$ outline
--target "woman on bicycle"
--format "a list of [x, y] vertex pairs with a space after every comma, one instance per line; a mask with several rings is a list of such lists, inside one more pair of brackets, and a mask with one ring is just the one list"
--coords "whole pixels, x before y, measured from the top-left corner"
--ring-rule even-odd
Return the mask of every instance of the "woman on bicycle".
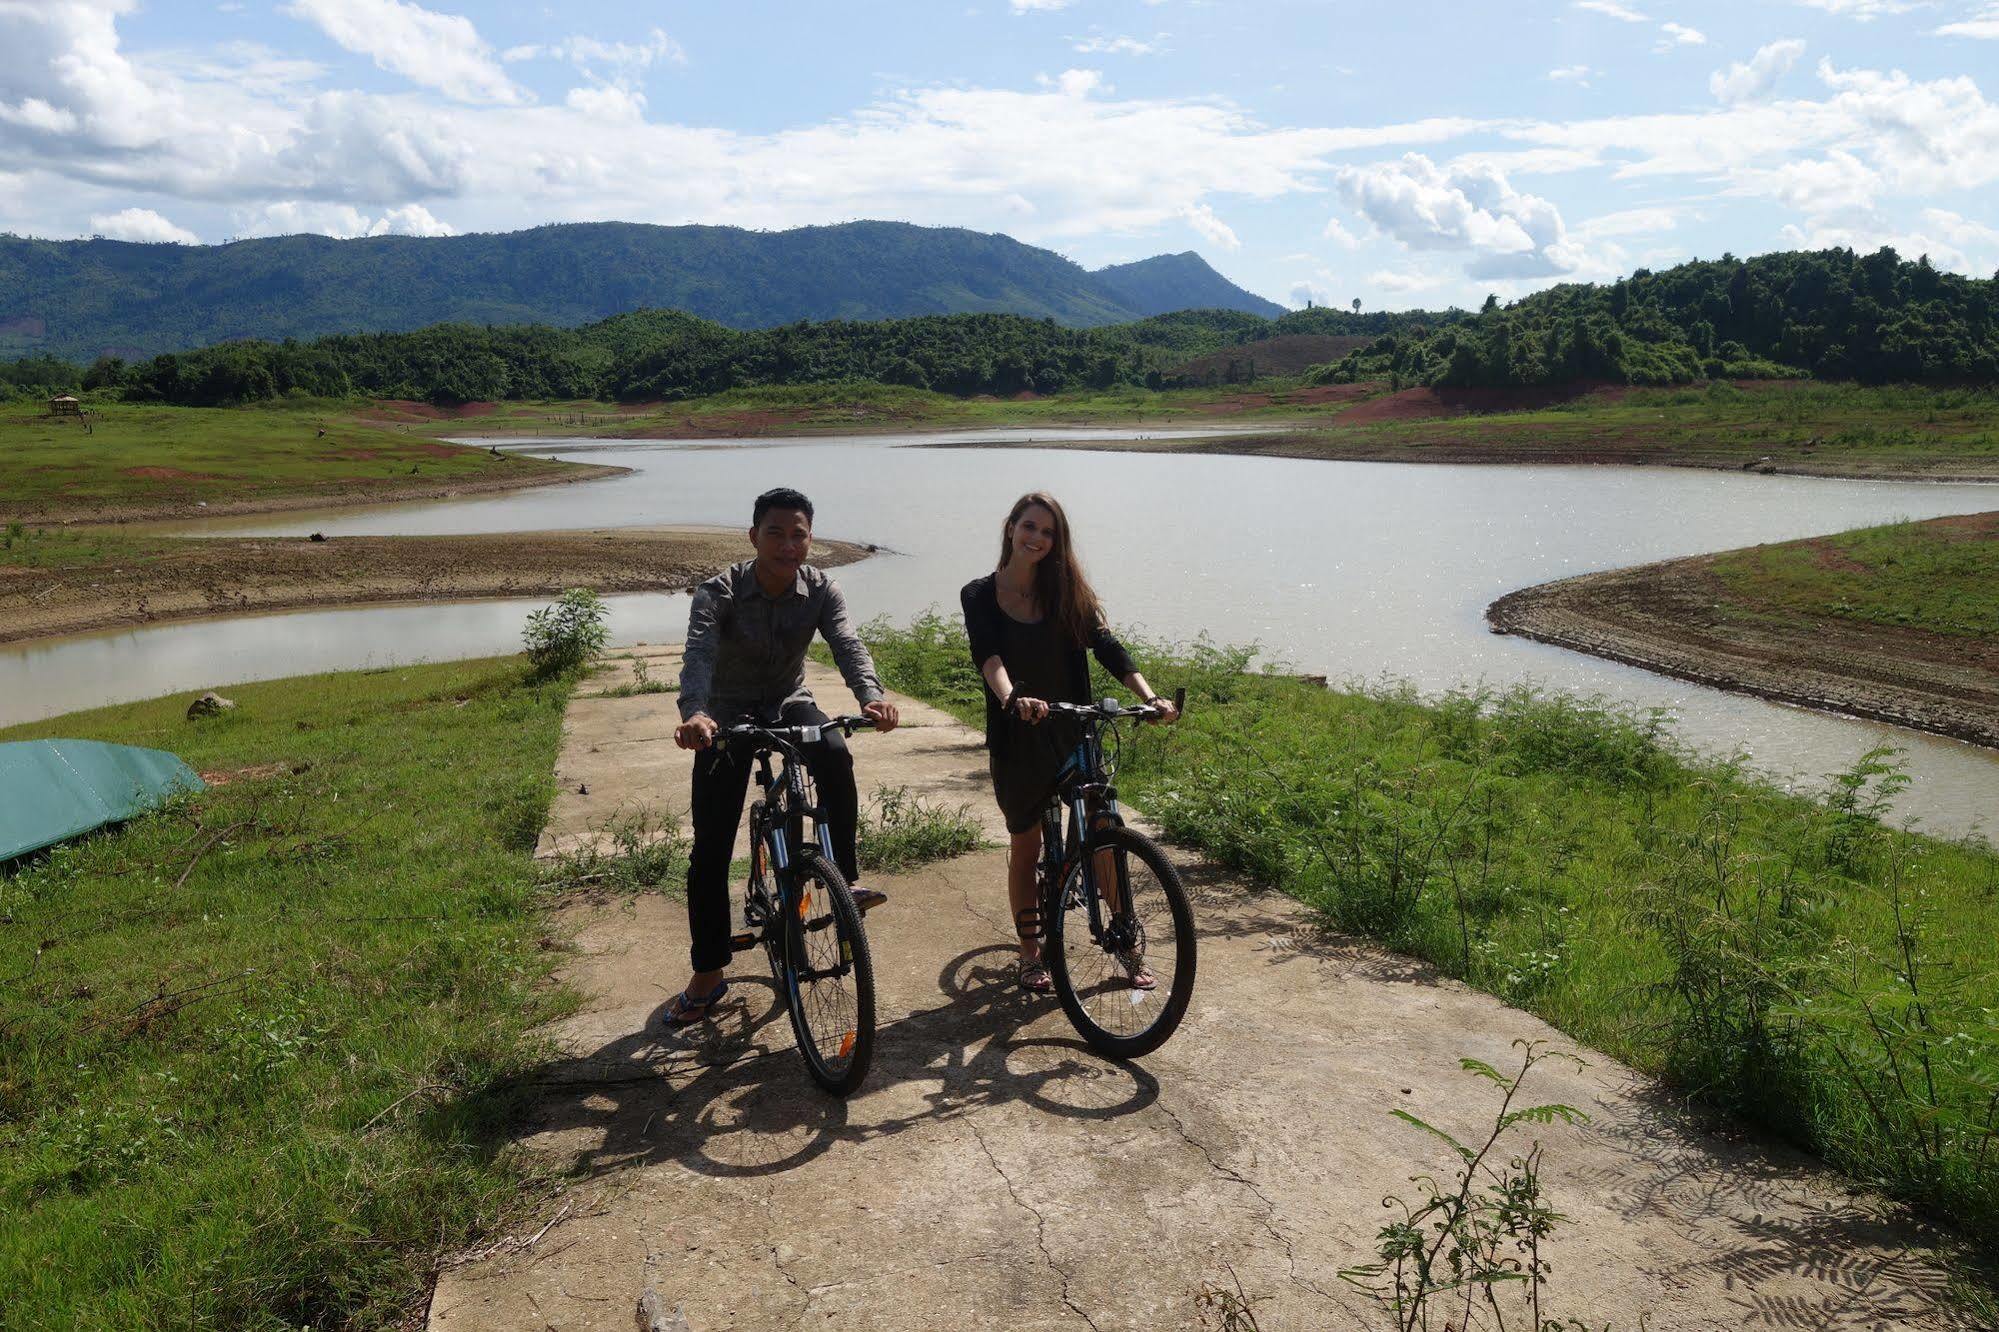
[[[997, 570], [964, 586], [961, 597], [972, 657], [985, 682], [986, 736], [993, 787], [1009, 833], [1008, 895], [1019, 939], [1018, 984], [1040, 994], [1052, 990], [1052, 978], [1042, 958], [1035, 873], [1041, 845], [1041, 816], [1073, 738], [1064, 727], [1047, 723], [1050, 702], [1090, 703], [1088, 653], [1170, 723], [1177, 716], [1172, 701], [1156, 695], [1106, 624], [1102, 608], [1075, 556], [1067, 516], [1053, 496], [1033, 491], [1018, 499], [1004, 522]], [[1150, 988], [1154, 978], [1141, 967], [1130, 979], [1137, 988]]]

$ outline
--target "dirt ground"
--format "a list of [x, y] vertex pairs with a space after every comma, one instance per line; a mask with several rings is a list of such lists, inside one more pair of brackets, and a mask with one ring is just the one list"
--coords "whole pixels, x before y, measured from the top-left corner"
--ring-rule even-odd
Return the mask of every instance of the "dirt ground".
[[1909, 628], [1882, 626], [1793, 613], [1745, 614], [1703, 556], [1562, 580], [1509, 594], [1489, 606], [1486, 618], [1496, 632], [1516, 634], [1719, 688], [1928, 731], [1987, 746], [1999, 746], [1999, 644]]
[[[1185, 1024], [1162, 1050], [1134, 1064], [1102, 1060], [1079, 1042], [1054, 1003], [1011, 986], [1002, 852], [987, 850], [900, 876], [873, 878], [892, 900], [867, 918], [878, 979], [880, 1046], [867, 1085], [845, 1102], [820, 1095], [804, 1077], [768, 978], [744, 965], [713, 1021], [677, 1034], [661, 1027], [660, 1009], [686, 978], [685, 909], [663, 897], [569, 903], [567, 980], [587, 997], [581, 1011], [557, 1025], [516, 1145], [566, 1173], [567, 1184], [535, 1217], [445, 1264], [428, 1311], [432, 1331], [629, 1329], [648, 1290], [689, 1329], [1179, 1329], [1203, 1326], [1203, 1287], [1240, 1283], [1264, 1332], [1389, 1328], [1393, 1320], [1337, 1274], [1369, 1258], [1388, 1195], [1415, 1198], [1417, 1173], [1449, 1174], [1448, 1148], [1392, 1114], [1406, 1109], [1463, 1136], [1491, 1118], [1491, 1090], [1459, 1070], [1461, 1056], [1514, 1063], [1516, 1040], [1573, 1045], [1540, 1021], [1373, 946], [1326, 934], [1289, 898], [1249, 891], [1191, 855], [1177, 853], [1202, 925], [1198, 983]], [[1550, 1203], [1568, 1216], [1552, 1242], [1553, 1314], [1628, 1332], [1752, 1327], [1830, 1329], [1949, 1328], [1941, 1275], [1919, 1231], [1799, 1154], [1702, 1123], [1633, 1071], [1585, 1050], [1587, 1068], [1543, 1066], [1530, 1093], [1587, 1111], [1589, 1123], [1537, 1128]], [[672, 748], [673, 696], [593, 693], [568, 710], [550, 847], [643, 804], [671, 816], [686, 807], [688, 757]], [[905, 726], [854, 740], [862, 788], [907, 784], [991, 817], [980, 736], [937, 711], [904, 699]], [[831, 672], [810, 666], [810, 681], [831, 711], [849, 701]], [[654, 680], [674, 677], [674, 651], [643, 648]]]
[[[663, 529], [615, 529], [599, 531], [420, 537], [256, 538], [191, 538], [176, 542], [167, 556], [122, 568], [94, 568], [80, 572], [0, 567], [0, 643], [108, 628], [216, 615], [365, 603], [553, 595], [579, 585], [606, 593], [668, 590], [688, 586], [750, 553], [740, 535]], [[816, 543], [815, 562], [834, 566], [867, 553], [841, 543]]]
[[[558, 474], [521, 478], [496, 478], [485, 480], [371, 480], [348, 485], [328, 484], [290, 495], [219, 499], [200, 503], [183, 499], [166, 499], [127, 504], [96, 504], [83, 511], [70, 506], [7, 513], [8, 518], [31, 526], [168, 521], [412, 501], [457, 498], [593, 480], [629, 473], [628, 467], [571, 462]], [[161, 468], [151, 469], [156, 479], [187, 479], [201, 475]]]

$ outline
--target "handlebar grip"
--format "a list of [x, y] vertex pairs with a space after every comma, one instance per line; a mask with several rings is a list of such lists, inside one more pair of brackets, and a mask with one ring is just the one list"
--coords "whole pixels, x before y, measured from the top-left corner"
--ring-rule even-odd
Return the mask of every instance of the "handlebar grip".
[[1174, 706], [1176, 714], [1184, 712], [1186, 697], [1186, 688], [1182, 686], [1176, 689], [1174, 696]]

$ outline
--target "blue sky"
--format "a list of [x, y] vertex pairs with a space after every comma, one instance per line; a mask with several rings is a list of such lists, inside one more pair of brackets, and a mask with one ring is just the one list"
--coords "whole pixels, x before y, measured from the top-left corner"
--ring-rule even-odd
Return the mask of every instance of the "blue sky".
[[211, 242], [270, 233], [486, 232], [567, 220], [702, 222], [772, 228], [873, 217], [1005, 232], [1093, 266], [1193, 248], [1236, 282], [1285, 304], [1459, 305], [1729, 251], [1884, 243], [1984, 277], [1999, 264], [1999, 0], [1527, 0], [1506, 4], [1359, 4], [1338, 0], [980, 0], [976, 3], [696, 3], [680, 0], [0, 0], [0, 228], [22, 234]]

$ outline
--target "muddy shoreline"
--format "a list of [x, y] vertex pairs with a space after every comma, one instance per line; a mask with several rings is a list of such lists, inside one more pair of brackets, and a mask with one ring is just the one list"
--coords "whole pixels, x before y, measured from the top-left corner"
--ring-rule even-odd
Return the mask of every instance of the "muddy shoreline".
[[915, 446], [936, 449], [1025, 447], [1143, 453], [1174, 453], [1383, 463], [1492, 466], [1531, 465], [1666, 467], [1845, 480], [1971, 484], [1999, 482], [1999, 460], [1988, 468], [1965, 470], [1962, 461], [1938, 457], [1916, 465], [1861, 467], [1779, 454], [1766, 461], [1754, 449], [1705, 450], [1682, 446], [1590, 446], [1439, 439], [1337, 439], [1274, 425], [1264, 433], [1185, 438], [1074, 441], [1039, 440], [1017, 444], [981, 443], [943, 443]]
[[[0, 569], [0, 644], [57, 638], [95, 631], [221, 616], [337, 606], [557, 595], [568, 587], [588, 587], [605, 594], [681, 590], [748, 555], [747, 542], [739, 535], [681, 529], [614, 529], [591, 531], [418, 537], [258, 538], [189, 538], [176, 540], [165, 554], [120, 568]], [[831, 567], [865, 557], [865, 547], [830, 541], [816, 544], [813, 563]]]
[[563, 473], [530, 477], [344, 485], [284, 495], [215, 500], [203, 503], [185, 499], [133, 505], [93, 505], [87, 510], [56, 509], [33, 512], [0, 512], [5, 521], [44, 527], [80, 527], [132, 523], [166, 522], [345, 507], [444, 500], [591, 481], [629, 473], [633, 469], [614, 465], [569, 463]]
[[1742, 603], [1713, 573], [1714, 556], [1700, 556], [1550, 582], [1511, 593], [1490, 604], [1485, 615], [1494, 633], [1513, 634], [1692, 682], [1768, 700], [1925, 731], [1986, 747], [1999, 748], [1999, 644], [1911, 628], [1881, 626]]

